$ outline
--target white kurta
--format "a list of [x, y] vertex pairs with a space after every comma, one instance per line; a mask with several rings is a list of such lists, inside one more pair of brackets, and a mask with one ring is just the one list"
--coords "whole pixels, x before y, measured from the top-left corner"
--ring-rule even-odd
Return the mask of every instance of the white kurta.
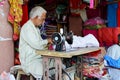
[[[107, 55], [116, 60], [118, 60], [120, 57], [120, 46], [116, 44], [111, 46], [107, 49], [107, 51], [106, 55]], [[112, 68], [108, 68], [108, 72], [110, 76], [111, 79], [109, 80], [120, 80], [120, 70], [118, 69]]]
[[35, 51], [37, 50], [41, 50], [45, 49], [46, 46], [48, 42], [47, 40], [43, 40], [40, 35], [40, 31], [38, 27], [35, 27], [31, 20], [30, 20], [26, 23], [25, 23], [21, 29], [20, 37], [19, 50], [20, 56], [19, 56], [21, 64], [21, 65], [23, 69], [26, 73], [30, 73], [36, 75], [43, 75], [43, 69], [42, 62], [42, 58], [41, 56], [36, 54]]

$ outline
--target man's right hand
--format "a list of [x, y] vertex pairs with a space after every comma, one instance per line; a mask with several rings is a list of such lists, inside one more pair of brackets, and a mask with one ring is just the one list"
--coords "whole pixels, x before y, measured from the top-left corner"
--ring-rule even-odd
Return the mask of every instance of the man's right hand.
[[53, 44], [53, 40], [50, 38], [47, 39], [49, 44]]

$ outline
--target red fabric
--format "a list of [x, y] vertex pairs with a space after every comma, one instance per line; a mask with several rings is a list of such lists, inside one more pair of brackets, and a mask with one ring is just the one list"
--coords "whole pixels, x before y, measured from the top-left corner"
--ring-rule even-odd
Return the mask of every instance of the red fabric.
[[83, 31], [83, 36], [87, 35], [88, 34], [93, 34], [96, 38], [96, 40], [97, 38], [100, 44], [100, 46], [110, 46], [114, 44], [117, 44], [118, 42], [118, 34], [120, 34], [120, 27], [115, 27], [117, 28], [101, 28], [97, 30], [93, 30], [85, 29]]
[[87, 35], [88, 34], [93, 34], [96, 38], [97, 40], [98, 38], [98, 32], [99, 31], [95, 30], [84, 29], [83, 32], [83, 36]]
[[118, 23], [117, 21], [118, 24], [118, 27], [120, 27], [120, 2], [118, 2], [118, 6], [117, 17], [118, 21], [117, 19]]
[[118, 34], [120, 34], [120, 27], [116, 27], [118, 28], [113, 29], [113, 37], [114, 41], [112, 42], [117, 43], [118, 43]]
[[120, 28], [118, 27], [116, 28], [102, 28], [98, 30], [98, 39], [99, 41], [101, 46], [110, 46], [114, 44], [117, 44], [118, 42], [118, 34], [120, 34]]
[[23, 14], [21, 24], [20, 22], [21, 26], [23, 26], [23, 24], [27, 22], [29, 18], [28, 13], [28, 6], [29, 5], [26, 4], [22, 5]]
[[101, 50], [96, 50], [98, 51], [91, 52], [88, 54], [83, 55], [85, 56], [94, 57], [98, 57], [99, 54], [101, 54]]
[[101, 45], [101, 46], [105, 46], [103, 45], [107, 46], [111, 46], [113, 43], [113, 37], [112, 28], [102, 28], [98, 30], [98, 38]]
[[51, 4], [56, 1], [54, 0], [47, 0], [45, 1], [46, 5], [47, 5]]
[[88, 19], [94, 18], [97, 17], [101, 17], [100, 8], [93, 9], [87, 8], [86, 11]]
[[80, 4], [81, 0], [70, 0], [70, 8], [75, 9], [79, 9]]
[[71, 15], [74, 16], [80, 16], [80, 13], [79, 12], [81, 0], [70, 0], [70, 7]]

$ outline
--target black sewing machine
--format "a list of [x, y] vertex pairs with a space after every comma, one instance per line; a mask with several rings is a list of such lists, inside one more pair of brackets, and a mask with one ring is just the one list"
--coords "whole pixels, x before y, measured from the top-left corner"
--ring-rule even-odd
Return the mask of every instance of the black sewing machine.
[[65, 51], [66, 49], [65, 45], [65, 41], [69, 42], [67, 43], [71, 45], [73, 42], [73, 34], [74, 33], [70, 32], [66, 34], [62, 34], [58, 32], [54, 32], [56, 33], [53, 33], [52, 38], [53, 39], [53, 43], [56, 45], [55, 50], [58, 51]]

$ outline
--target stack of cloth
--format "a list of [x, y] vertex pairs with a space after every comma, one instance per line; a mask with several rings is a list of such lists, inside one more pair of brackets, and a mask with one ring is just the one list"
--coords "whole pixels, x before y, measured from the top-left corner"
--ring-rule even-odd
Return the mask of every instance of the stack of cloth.
[[103, 58], [104, 54], [101, 53], [101, 50], [97, 50], [99, 51], [92, 52], [88, 54], [85, 54], [83, 57], [83, 75], [87, 77], [91, 77], [100, 79], [101, 78], [106, 74], [107, 74], [107, 71], [105, 70]]

